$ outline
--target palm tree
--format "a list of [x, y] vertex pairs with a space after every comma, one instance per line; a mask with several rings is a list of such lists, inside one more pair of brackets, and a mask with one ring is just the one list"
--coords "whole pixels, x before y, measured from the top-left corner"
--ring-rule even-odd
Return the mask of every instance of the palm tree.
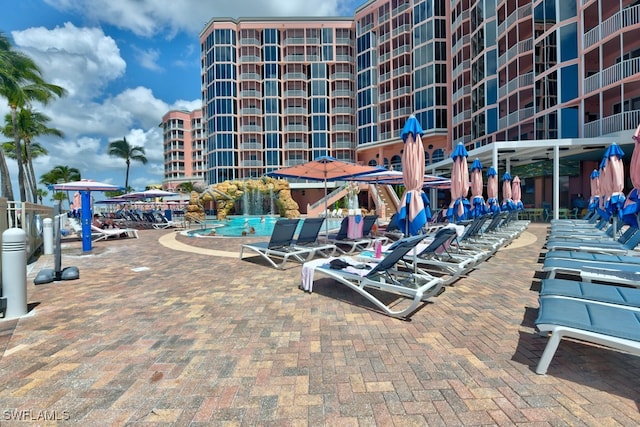
[[[63, 182], [67, 182], [78, 181], [81, 179], [81, 175], [78, 169], [62, 165], [56, 165], [53, 169], [46, 173], [42, 175], [41, 174], [40, 183], [48, 186], [51, 185]], [[57, 196], [57, 193], [53, 195], [55, 200], [61, 200], [65, 199], [65, 193], [59, 193], [63, 196]], [[69, 200], [68, 194], [66, 194], [66, 199]]]
[[39, 188], [38, 187], [36, 195], [38, 200], [41, 205], [43, 204], [43, 198], [47, 196], [48, 194], [48, 192], [46, 190]]
[[190, 193], [195, 190], [195, 185], [194, 183], [189, 181], [190, 182], [183, 182], [179, 184], [176, 188], [177, 191], [184, 193]]
[[[35, 111], [30, 108], [25, 108], [20, 110], [17, 119], [17, 123], [21, 141], [24, 143], [22, 150], [23, 156], [22, 166], [24, 170], [28, 192], [33, 196], [33, 201], [37, 203], [36, 194], [36, 190], [37, 186], [32, 159], [40, 155], [47, 154], [47, 150], [39, 144], [33, 142], [34, 137], [45, 135], [51, 135], [61, 137], [64, 135], [60, 130], [48, 127], [47, 124], [51, 119], [45, 114]], [[5, 118], [6, 126], [0, 130], [5, 136], [14, 136], [13, 124], [11, 121], [11, 115], [7, 114]], [[3, 147], [7, 157], [15, 159], [15, 154], [11, 155], [7, 150], [9, 147], [15, 153], [15, 141], [11, 145], [5, 144]]]
[[[15, 51], [5, 36], [0, 33], [0, 96], [6, 98], [9, 105], [14, 134], [15, 156], [18, 165], [23, 165], [21, 143], [18, 122], [18, 110], [30, 106], [31, 102], [35, 101], [46, 104], [56, 97], [63, 96], [66, 92], [64, 88], [46, 82], [42, 77], [41, 71], [34, 61], [26, 55]], [[18, 167], [18, 182], [20, 189], [20, 200], [26, 200], [24, 167]], [[5, 187], [4, 174], [2, 174], [3, 182], [3, 197]], [[3, 164], [0, 160], [0, 168]]]
[[111, 156], [118, 157], [124, 159], [126, 163], [125, 189], [129, 188], [128, 184], [130, 165], [131, 161], [137, 161], [143, 164], [147, 164], [148, 160], [145, 156], [145, 151], [144, 147], [138, 146], [131, 146], [124, 137], [123, 139], [110, 142], [108, 148], [108, 154]]

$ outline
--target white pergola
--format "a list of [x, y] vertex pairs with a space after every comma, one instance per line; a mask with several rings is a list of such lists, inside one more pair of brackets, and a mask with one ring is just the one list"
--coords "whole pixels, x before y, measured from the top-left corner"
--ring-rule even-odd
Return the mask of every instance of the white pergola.
[[[504, 172], [510, 171], [512, 163], [519, 166], [545, 160], [553, 160], [553, 193], [552, 206], [554, 219], [558, 219], [559, 199], [559, 174], [560, 168], [559, 163], [561, 158], [574, 158], [582, 160], [601, 160], [604, 152], [611, 143], [615, 142], [624, 150], [627, 162], [631, 157], [634, 143], [632, 139], [633, 131], [628, 131], [610, 137], [514, 141], [504, 141], [496, 142], [469, 151], [468, 161], [472, 162], [475, 158], [479, 159], [486, 168], [493, 166], [501, 177]], [[451, 157], [439, 162], [431, 164], [425, 167], [425, 172], [437, 175], [450, 176], [452, 165]], [[505, 160], [504, 170], [499, 170], [500, 160]], [[435, 198], [432, 194], [431, 201]]]

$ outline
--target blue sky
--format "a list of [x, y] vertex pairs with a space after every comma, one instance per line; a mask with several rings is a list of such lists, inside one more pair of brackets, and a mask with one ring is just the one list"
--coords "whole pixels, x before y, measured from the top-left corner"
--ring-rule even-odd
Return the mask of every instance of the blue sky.
[[[365, 0], [236, 0], [231, 2], [192, 0], [20, 0], [3, 9], [0, 19], [0, 31], [11, 38], [16, 48], [30, 55], [42, 69], [47, 80], [68, 89], [69, 95], [46, 106], [34, 105], [35, 109], [51, 116], [50, 126], [65, 132], [64, 138], [42, 138], [38, 141], [48, 149], [49, 154], [33, 161], [37, 178], [58, 164], [78, 168], [85, 178], [124, 186], [125, 172], [124, 161], [106, 155], [108, 142], [125, 137], [133, 145], [144, 146], [149, 161], [147, 165], [132, 163], [129, 182], [136, 190], [162, 182], [162, 135], [158, 126], [164, 113], [172, 109], [194, 109], [200, 106], [199, 32], [212, 17], [270, 16], [274, 17], [311, 16], [353, 16], [354, 10]], [[0, 99], [0, 118], [8, 112], [7, 104]], [[16, 166], [9, 161], [13, 179], [17, 176]]]

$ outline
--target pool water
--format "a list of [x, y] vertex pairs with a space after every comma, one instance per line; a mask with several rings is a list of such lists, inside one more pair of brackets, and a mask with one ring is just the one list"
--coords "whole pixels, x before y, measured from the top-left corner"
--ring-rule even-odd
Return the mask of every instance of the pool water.
[[[213, 220], [206, 223], [212, 225], [206, 228], [188, 231], [187, 235], [193, 237], [198, 237], [210, 235], [214, 229], [216, 236], [233, 237], [241, 237], [244, 230], [248, 235], [255, 236], [271, 236], [274, 226], [279, 217], [241, 216], [230, 216], [224, 221]], [[328, 226], [329, 230], [339, 228], [341, 219], [328, 219]], [[302, 225], [303, 220], [301, 218], [296, 233], [298, 233]], [[255, 234], [249, 234], [251, 226], [255, 229]], [[327, 224], [323, 224], [323, 232]]]

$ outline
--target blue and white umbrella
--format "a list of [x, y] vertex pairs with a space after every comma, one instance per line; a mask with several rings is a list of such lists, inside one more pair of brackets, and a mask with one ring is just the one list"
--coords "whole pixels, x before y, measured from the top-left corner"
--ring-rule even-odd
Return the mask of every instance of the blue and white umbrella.
[[517, 208], [512, 198], [512, 186], [511, 182], [512, 180], [511, 176], [509, 172], [505, 172], [502, 178], [503, 184], [503, 200], [501, 208], [502, 211], [515, 210]]
[[469, 189], [469, 175], [467, 163], [468, 152], [462, 143], [459, 143], [451, 155], [453, 162], [451, 177], [451, 203], [447, 211], [447, 216], [450, 222], [456, 222], [466, 220], [469, 216], [470, 205], [467, 196]]
[[490, 167], [487, 172], [487, 203], [491, 212], [496, 213], [501, 212], [500, 205], [498, 199], [498, 183], [497, 172], [494, 167]]
[[402, 168], [405, 191], [400, 201], [400, 208], [396, 222], [399, 228], [409, 235], [418, 235], [431, 218], [430, 201], [422, 189], [423, 183], [425, 156], [424, 158], [424, 148], [421, 138], [423, 130], [415, 116], [411, 115], [407, 120], [401, 134], [404, 145], [402, 157]]
[[475, 159], [471, 166], [471, 193], [472, 200], [470, 212], [470, 216], [474, 218], [481, 216], [487, 213], [488, 209], [483, 196], [483, 182], [482, 171], [483, 167], [481, 162], [479, 159]]
[[593, 212], [598, 208], [601, 193], [600, 188], [600, 184], [599, 179], [600, 175], [598, 170], [594, 169], [590, 176], [590, 185], [591, 193], [588, 206], [588, 211]]

